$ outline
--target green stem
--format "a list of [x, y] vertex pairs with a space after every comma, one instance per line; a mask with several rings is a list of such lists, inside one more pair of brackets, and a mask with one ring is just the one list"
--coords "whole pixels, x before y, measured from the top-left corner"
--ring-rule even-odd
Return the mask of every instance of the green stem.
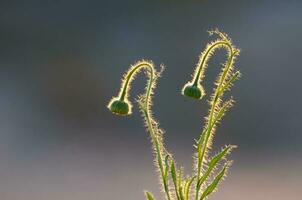
[[[154, 71], [153, 66], [146, 62], [142, 62], [135, 66], [128, 72], [121, 88], [122, 88], [120, 93], [119, 100], [123, 101], [124, 100], [127, 93], [128, 85], [130, 84], [130, 80], [132, 80], [132, 77], [139, 69], [143, 67], [147, 67], [150, 71], [151, 77], [150, 75], [150, 79], [153, 79], [154, 75]], [[149, 87], [151, 83], [149, 83], [148, 90], [150, 90], [146, 92], [150, 93], [151, 87]]]
[[162, 145], [159, 143], [158, 138], [155, 133], [151, 122], [150, 115], [150, 110], [149, 99], [151, 95], [152, 83], [154, 80], [154, 75], [152, 72], [151, 74], [148, 86], [146, 93], [145, 105], [145, 109], [144, 113], [147, 120], [147, 124], [149, 128], [149, 130], [152, 140], [152, 142], [156, 149], [157, 160], [160, 170], [161, 176], [163, 183], [166, 196], [168, 200], [171, 200], [169, 189], [168, 185], [164, 177], [164, 171], [162, 154], [161, 147]]
[[[205, 139], [203, 143], [203, 146], [200, 142], [203, 140], [197, 140], [199, 141], [198, 148], [198, 153], [197, 174], [197, 180], [196, 189], [195, 200], [198, 200], [199, 196], [199, 191], [201, 186], [199, 182], [201, 175], [201, 170], [203, 165], [204, 159], [205, 151], [208, 145], [210, 134], [214, 124], [212, 123], [213, 119], [213, 115], [215, 110], [216, 105], [220, 95], [221, 95], [220, 90], [225, 79], [228, 73], [233, 61], [234, 55], [232, 46], [227, 42], [221, 42], [221, 41], [213, 44], [208, 50], [203, 57], [203, 59], [197, 75], [196, 76], [195, 81], [197, 85], [201, 70], [205, 63], [206, 59], [206, 58], [209, 54], [210, 51], [215, 47], [219, 47], [219, 45], [225, 45], [229, 48], [230, 54], [226, 68], [225, 68], [221, 77], [219, 81], [219, 83], [216, 89], [215, 90], [215, 94], [213, 100], [212, 107], [211, 105], [210, 115], [207, 127], [206, 126], [206, 131], [201, 134], [206, 134]], [[200, 153], [200, 148], [202, 147], [201, 156]]]
[[145, 117], [147, 120], [147, 125], [151, 136], [152, 142], [155, 147], [156, 151], [156, 155], [158, 164], [160, 171], [161, 177], [163, 182], [164, 188], [166, 195], [167, 199], [170, 200], [171, 200], [170, 194], [167, 182], [164, 179], [164, 172], [163, 161], [161, 152], [160, 147], [161, 146], [158, 141], [158, 139], [154, 132], [154, 130], [152, 124], [150, 120], [149, 114], [147, 110], [145, 110], [144, 113]]
[[202, 57], [202, 62], [201, 60], [199, 67], [198, 65], [198, 70], [193, 80], [194, 80], [193, 83], [194, 86], [197, 86], [200, 78], [201, 77], [201, 73], [205, 65], [205, 63], [210, 52], [214, 49], [222, 45], [226, 45], [230, 50], [231, 51], [232, 51], [232, 47], [228, 42], [224, 41], [218, 41], [216, 42], [215, 42], [210, 46]]
[[144, 67], [149, 69], [150, 71], [150, 79], [149, 79], [146, 91], [146, 96], [144, 104], [143, 113], [145, 116], [146, 121], [149, 132], [150, 133], [152, 142], [155, 148], [158, 165], [160, 172], [162, 180], [164, 186], [164, 190], [166, 194], [167, 200], [171, 200], [168, 184], [165, 179], [164, 176], [164, 163], [162, 153], [162, 151], [164, 147], [160, 143], [156, 134], [155, 133], [152, 123], [150, 115], [150, 101], [149, 101], [151, 94], [153, 84], [155, 77], [155, 71], [152, 65], [147, 62], [142, 62], [144, 63], [140, 63], [132, 68], [128, 73], [124, 82], [122, 86], [122, 90], [121, 90], [119, 98], [120, 100], [124, 100], [126, 96], [127, 92], [127, 90], [132, 79], [132, 77], [139, 69]]

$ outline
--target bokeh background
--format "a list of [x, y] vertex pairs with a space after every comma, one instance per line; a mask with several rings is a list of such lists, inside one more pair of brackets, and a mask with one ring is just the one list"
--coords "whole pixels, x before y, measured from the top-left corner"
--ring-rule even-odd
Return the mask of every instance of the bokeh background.
[[[242, 52], [236, 65], [244, 75], [235, 86], [231, 94], [237, 101], [236, 106], [227, 115], [218, 129], [214, 144], [216, 153], [223, 144], [236, 144], [240, 147], [231, 156], [235, 161], [229, 176], [212, 199], [237, 200], [301, 200], [302, 172], [302, 126], [301, 60], [302, 44], [302, 2], [298, 0], [256, 0], [252, 1], [218, 0], [136, 0], [126, 1], [102, 0], [80, 1], [76, 0], [12, 1], [1, 0], [0, 8], [0, 200], [137, 200], [144, 199], [143, 192], [146, 188], [153, 192], [157, 199], [161, 199], [149, 140], [136, 106], [132, 117], [123, 118], [110, 114], [105, 107], [109, 99], [118, 92], [121, 76], [129, 65], [142, 58], [153, 60], [158, 67], [162, 62], [167, 66], [159, 82], [154, 101], [154, 112], [166, 134], [167, 147], [175, 156], [179, 164], [185, 166], [185, 173], [191, 173], [191, 160], [193, 139], [198, 137], [203, 125], [203, 118], [208, 109], [206, 101], [194, 101], [180, 96], [180, 89], [190, 77], [200, 52], [211, 39], [205, 31], [217, 27], [229, 34]], [[225, 61], [225, 52], [221, 49], [210, 62], [204, 85], [209, 95], [221, 63]], [[132, 98], [143, 91], [146, 78], [141, 74], [133, 85]]]

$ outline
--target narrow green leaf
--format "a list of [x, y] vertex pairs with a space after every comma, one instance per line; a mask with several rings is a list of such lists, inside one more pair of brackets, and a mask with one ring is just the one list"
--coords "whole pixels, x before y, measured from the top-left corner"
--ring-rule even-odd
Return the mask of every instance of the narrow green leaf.
[[169, 191], [168, 182], [169, 180], [168, 179], [169, 163], [169, 155], [166, 155], [165, 158], [165, 164], [163, 174], [163, 183], [165, 191]]
[[191, 186], [196, 177], [197, 176], [194, 176], [188, 179], [187, 180], [185, 184], [184, 191], [185, 196], [185, 200], [189, 200], [189, 194]]
[[171, 163], [171, 171], [172, 179], [175, 185], [177, 185], [177, 174], [176, 173], [175, 164], [173, 160]]
[[178, 191], [180, 200], [184, 200], [183, 189], [183, 185], [182, 178], [183, 174], [182, 170], [179, 170], [178, 173], [178, 185], [177, 183], [178, 187]]
[[207, 129], [205, 129], [202, 133], [200, 137], [197, 142], [197, 151], [198, 155], [197, 153], [198, 157], [198, 170], [201, 170], [201, 165], [203, 161], [202, 154], [203, 156], [203, 150], [202, 146], [203, 148], [205, 138], [206, 132]]
[[215, 117], [213, 123], [213, 127], [217, 121], [221, 120], [227, 110], [231, 107], [232, 107], [234, 101], [232, 98], [224, 102], [222, 106]]
[[169, 160], [170, 156], [168, 155], [166, 155], [165, 160], [165, 165], [164, 178], [166, 182], [167, 182], [169, 167]]
[[225, 176], [227, 170], [231, 164], [231, 162], [227, 162], [224, 166], [223, 168], [214, 179], [207, 188], [206, 188], [201, 196], [200, 200], [203, 200], [214, 191], [217, 187], [222, 178]]
[[237, 70], [225, 84], [221, 89], [219, 92], [220, 94], [224, 92], [225, 90], [229, 89], [236, 80], [238, 80], [241, 75], [242, 74], [238, 71]]
[[151, 193], [147, 191], [145, 193], [147, 200], [155, 200], [155, 199]]
[[179, 188], [179, 192], [180, 200], [185, 200], [184, 197], [183, 191], [183, 187], [181, 185]]
[[200, 138], [196, 141], [197, 145], [197, 146], [201, 146], [202, 145], [205, 138], [205, 135], [206, 129], [205, 129], [200, 136]]
[[213, 171], [218, 163], [228, 154], [237, 146], [232, 145], [228, 145], [219, 153], [213, 157], [209, 163], [208, 167], [206, 171], [203, 176], [199, 179], [198, 183], [199, 187], [200, 189], [200, 187], [205, 181]]
[[[198, 141], [197, 148], [198, 161], [197, 166], [197, 179], [199, 179], [203, 166], [204, 160], [204, 154], [206, 147], [204, 143], [205, 143], [206, 136], [207, 130], [212, 128], [213, 127], [209, 127], [204, 129]], [[196, 191], [197, 193], [200, 189], [200, 185], [198, 184], [199, 180], [197, 180], [197, 184]], [[211, 133], [211, 130], [210, 131]]]
[[171, 174], [175, 189], [175, 192], [178, 200], [180, 199], [179, 193], [178, 190], [178, 181], [177, 174], [174, 161], [173, 159], [171, 162]]

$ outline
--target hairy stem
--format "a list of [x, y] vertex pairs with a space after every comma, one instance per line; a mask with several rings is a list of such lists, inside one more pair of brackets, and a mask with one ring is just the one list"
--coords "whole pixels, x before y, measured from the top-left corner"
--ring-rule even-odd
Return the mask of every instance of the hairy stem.
[[207, 50], [203, 56], [202, 55], [201, 61], [198, 67], [198, 70], [194, 77], [193, 85], [197, 86], [199, 81], [202, 76], [202, 72], [204, 72], [205, 65], [208, 57], [211, 51], [215, 50], [214, 49], [222, 46], [225, 45], [229, 48], [230, 51], [232, 51], [232, 47], [228, 42], [224, 41], [222, 41], [218, 40], [218, 41], [212, 44]]
[[164, 178], [164, 172], [163, 159], [161, 151], [161, 146], [156, 135], [155, 134], [152, 124], [150, 119], [149, 114], [147, 110], [144, 110], [144, 114], [147, 122], [148, 129], [150, 133], [152, 142], [155, 147], [157, 160], [159, 169], [160, 169], [161, 179], [162, 177], [162, 182], [164, 186], [164, 190], [166, 194], [167, 199], [170, 200], [171, 200], [169, 189], [168, 185]]
[[[119, 95], [119, 99], [122, 100], [124, 100], [127, 94], [127, 92], [129, 89], [129, 85], [132, 80], [133, 75], [141, 68], [147, 68], [150, 72], [150, 80], [153, 80], [154, 78], [154, 70], [152, 65], [151, 65], [147, 62], [140, 62], [132, 68], [126, 75], [125, 82], [124, 80], [123, 84], [121, 88], [121, 91]], [[151, 89], [151, 86], [152, 82], [149, 82], [148, 85], [148, 89], [147, 93], [150, 93]]]
[[151, 140], [155, 149], [156, 154], [156, 158], [161, 177], [164, 190], [166, 194], [167, 200], [171, 200], [171, 198], [167, 181], [164, 177], [165, 173], [164, 166], [164, 162], [162, 153], [164, 149], [163, 145], [158, 138], [158, 137], [154, 129], [154, 127], [152, 123], [152, 119], [150, 111], [150, 99], [154, 82], [156, 78], [155, 70], [153, 67], [153, 65], [147, 62], [139, 62], [137, 65], [133, 66], [133, 67], [126, 75], [119, 96], [119, 100], [123, 100], [128, 97], [127, 96], [130, 85], [134, 75], [142, 68], [145, 68], [149, 70], [149, 79], [146, 90], [144, 103], [143, 108], [143, 114], [145, 118], [148, 131], [149, 131], [151, 138]]
[[[208, 123], [206, 127], [205, 132], [202, 133], [201, 137], [204, 137], [204, 140], [199, 140], [198, 147], [197, 152], [198, 150], [197, 177], [195, 200], [199, 200], [199, 193], [201, 185], [200, 186], [199, 182], [201, 175], [201, 171], [203, 167], [204, 158], [206, 149], [208, 148], [209, 139], [211, 135], [211, 131], [214, 125], [212, 122], [213, 121], [213, 117], [217, 103], [219, 99], [220, 95], [223, 95], [220, 91], [223, 84], [228, 73], [231, 68], [233, 61], [234, 56], [233, 49], [232, 45], [229, 42], [225, 41], [220, 41], [213, 43], [208, 49], [202, 58], [201, 64], [195, 77], [194, 84], [198, 85], [197, 84], [199, 79], [207, 60], [208, 55], [209, 56], [210, 52], [217, 48], [221, 46], [224, 46], [228, 48], [230, 56], [229, 57], [225, 68], [224, 69], [219, 81], [218, 85], [215, 90], [211, 108], [209, 116]], [[203, 136], [203, 134], [207, 135]], [[202, 148], [201, 150], [200, 152], [200, 148]]]
[[170, 200], [171, 200], [168, 184], [164, 178], [164, 167], [163, 163], [164, 163], [163, 159], [162, 152], [161, 148], [165, 148], [159, 142], [157, 135], [156, 135], [151, 121], [150, 114], [150, 103], [149, 99], [151, 95], [152, 83], [154, 80], [154, 76], [151, 72], [151, 74], [148, 86], [146, 93], [146, 97], [144, 107], [144, 113], [147, 123], [148, 129], [150, 133], [152, 142], [155, 147], [156, 151], [156, 154], [159, 170], [160, 168], [160, 172], [162, 180], [164, 186], [164, 190], [166, 194], [167, 199]]

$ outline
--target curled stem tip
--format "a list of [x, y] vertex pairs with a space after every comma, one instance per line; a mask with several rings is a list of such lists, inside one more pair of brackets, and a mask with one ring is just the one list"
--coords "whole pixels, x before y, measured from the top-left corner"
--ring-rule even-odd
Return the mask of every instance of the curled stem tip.
[[128, 71], [125, 73], [121, 86], [120, 91], [117, 97], [113, 97], [107, 106], [110, 111], [115, 114], [124, 116], [126, 115], [130, 115], [132, 112], [132, 105], [130, 101], [129, 100], [129, 93], [131, 86], [131, 84], [134, 79], [136, 74], [140, 72], [141, 69], [146, 69], [147, 71], [147, 75], [149, 79], [146, 89], [146, 104], [147, 104], [151, 89], [156, 73], [152, 62], [143, 60], [138, 62], [130, 67]]
[[192, 80], [185, 84], [182, 90], [182, 94], [185, 96], [190, 97], [196, 99], [201, 99], [205, 94], [205, 92], [202, 85], [201, 84], [207, 65], [208, 60], [209, 60], [214, 53], [216, 49], [223, 48], [227, 49], [229, 57], [232, 55], [240, 53], [239, 52], [239, 50], [235, 48], [232, 43], [230, 38], [224, 33], [221, 32], [217, 29], [214, 30], [209, 32], [210, 35], [216, 34], [220, 37], [219, 38], [213, 42], [207, 45], [206, 49], [202, 52], [200, 56], [199, 61], [194, 72]]
[[[147, 129], [148, 129], [155, 152], [156, 158], [156, 163], [159, 169], [163, 187], [166, 194], [167, 200], [171, 200], [169, 189], [167, 174], [168, 167], [166, 163], [163, 158], [166, 154], [168, 154], [164, 147], [162, 136], [162, 132], [159, 128], [157, 123], [153, 117], [150, 108], [152, 103], [151, 101], [151, 97], [153, 93], [153, 89], [155, 88], [157, 78], [159, 77], [164, 68], [162, 64], [161, 66], [162, 70], [159, 72], [156, 71], [154, 66], [152, 62], [144, 61], [140, 61], [135, 64], [125, 73], [118, 96], [113, 98], [109, 103], [108, 108], [114, 113], [120, 115], [127, 115], [131, 114], [132, 105], [129, 100], [129, 93], [132, 81], [134, 80], [136, 74], [140, 72], [141, 69], [145, 69], [148, 77], [149, 78], [143, 95], [139, 95], [138, 101], [139, 103], [139, 107], [143, 115]], [[147, 195], [147, 197], [152, 199], [150, 195]]]

